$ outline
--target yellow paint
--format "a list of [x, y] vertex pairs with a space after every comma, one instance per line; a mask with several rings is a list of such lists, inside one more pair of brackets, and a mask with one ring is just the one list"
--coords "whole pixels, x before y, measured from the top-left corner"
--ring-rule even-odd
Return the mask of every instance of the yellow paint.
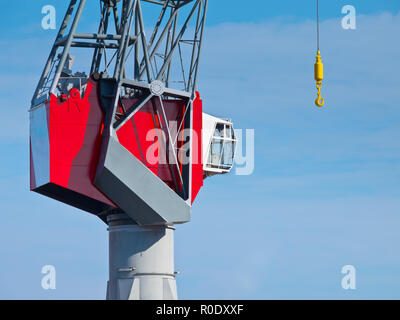
[[316, 62], [314, 66], [316, 85], [318, 92], [318, 96], [316, 100], [315, 101], [316, 106], [321, 107], [324, 105], [324, 98], [321, 97], [321, 91], [323, 76], [323, 65], [321, 61], [321, 58], [320, 51], [318, 50], [316, 58]]

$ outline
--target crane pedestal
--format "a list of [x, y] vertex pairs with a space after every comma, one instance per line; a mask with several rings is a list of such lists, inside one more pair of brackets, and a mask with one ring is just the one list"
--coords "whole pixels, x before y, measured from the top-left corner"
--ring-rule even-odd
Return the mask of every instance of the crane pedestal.
[[156, 226], [138, 226], [127, 214], [114, 214], [107, 217], [109, 236], [109, 280], [107, 286], [107, 300], [177, 300], [177, 292], [174, 268], [174, 230], [173, 226], [158, 225]]

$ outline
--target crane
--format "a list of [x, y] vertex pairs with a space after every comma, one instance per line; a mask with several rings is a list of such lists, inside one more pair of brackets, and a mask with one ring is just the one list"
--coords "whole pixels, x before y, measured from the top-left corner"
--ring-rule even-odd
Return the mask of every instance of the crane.
[[[99, 21], [97, 31], [79, 29], [79, 22], [90, 13], [86, 0], [71, 0], [32, 98], [30, 111], [30, 186], [31, 190], [97, 216], [109, 226], [109, 279], [107, 286], [107, 299], [177, 299], [174, 263], [174, 236], [175, 225], [189, 222], [192, 205], [206, 178], [218, 174], [228, 173], [233, 165], [236, 141], [232, 123], [203, 113], [203, 103], [197, 87], [208, 0], [99, 0]], [[146, 26], [150, 23], [154, 26], [149, 34]]]

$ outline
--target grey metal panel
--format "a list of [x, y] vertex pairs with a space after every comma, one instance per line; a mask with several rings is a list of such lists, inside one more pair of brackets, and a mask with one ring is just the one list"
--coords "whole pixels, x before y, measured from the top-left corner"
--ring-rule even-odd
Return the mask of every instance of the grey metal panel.
[[110, 136], [108, 142], [106, 153], [100, 160], [95, 179], [95, 185], [106, 195], [111, 199], [126, 213], [135, 221], [141, 225], [150, 225], [172, 223], [184, 223], [190, 220], [190, 207], [185, 201], [135, 157], [116, 140], [114, 136]]
[[131, 290], [132, 290], [134, 279], [117, 279], [118, 293], [118, 299], [121, 300], [127, 300], [129, 299]]
[[177, 300], [177, 292], [174, 265], [174, 228], [169, 226], [138, 226], [125, 214], [114, 214], [108, 216], [107, 220], [109, 225], [109, 282], [107, 299], [136, 300], [161, 300]]
[[177, 292], [176, 281], [175, 279], [167, 278], [163, 278], [163, 299], [166, 300], [177, 300]]
[[43, 104], [30, 113], [30, 137], [31, 141], [32, 161], [34, 169], [36, 188], [46, 184], [50, 182], [50, 154], [49, 137], [47, 117], [46, 106], [47, 105]]

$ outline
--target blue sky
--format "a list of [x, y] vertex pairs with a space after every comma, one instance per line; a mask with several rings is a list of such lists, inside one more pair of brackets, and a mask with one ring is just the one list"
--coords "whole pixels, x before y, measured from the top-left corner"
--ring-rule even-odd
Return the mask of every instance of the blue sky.
[[[316, 95], [312, 72], [315, 55], [315, 1], [252, 1], [252, 6], [242, 7], [242, 1], [210, 0], [208, 25], [206, 31], [199, 85], [206, 113], [233, 119], [236, 128], [255, 129], [255, 172], [249, 176], [227, 175], [206, 180], [192, 211], [192, 222], [176, 228], [176, 269], [182, 271], [177, 278], [179, 297], [185, 299], [309, 299], [400, 298], [400, 258], [398, 254], [400, 221], [400, 154], [399, 63], [400, 5], [398, 1], [321, 1], [321, 48], [325, 70], [322, 92], [327, 106], [321, 109], [312, 106]], [[40, 27], [42, 5], [54, 3], [60, 18], [64, 13], [65, 1], [7, 1], [0, 22], [3, 34], [0, 40], [0, 105], [2, 110], [0, 174], [0, 201], [3, 213], [0, 228], [0, 298], [45, 299], [104, 299], [108, 273], [108, 244], [106, 227], [99, 219], [29, 191], [28, 113], [30, 99], [55, 35], [55, 31], [44, 31]], [[41, 267], [47, 264], [55, 265], [57, 272], [57, 290], [45, 292], [41, 287]], [[341, 288], [341, 268], [349, 263], [357, 269], [357, 290], [347, 292]], [[341, 6], [352, 3], [357, 10], [357, 30], [341, 29]], [[84, 26], [96, 25], [92, 13], [82, 22]]]

